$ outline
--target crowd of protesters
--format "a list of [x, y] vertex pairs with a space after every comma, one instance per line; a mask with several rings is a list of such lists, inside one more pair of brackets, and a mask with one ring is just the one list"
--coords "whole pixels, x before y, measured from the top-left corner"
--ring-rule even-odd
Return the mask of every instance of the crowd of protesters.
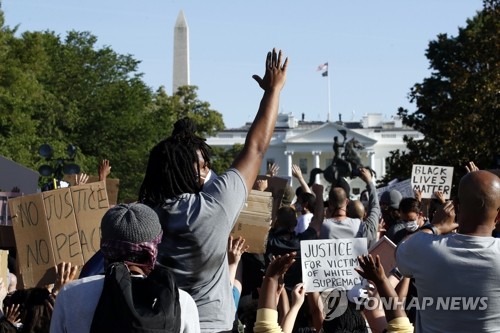
[[[266, 252], [262, 254], [247, 253], [246, 239], [230, 237], [230, 233], [251, 189], [267, 190], [266, 180], [256, 180], [276, 122], [280, 92], [285, 83], [288, 61], [281, 52], [273, 49], [266, 57], [264, 77], [252, 76], [264, 91], [257, 114], [248, 133], [243, 149], [226, 172], [216, 175], [210, 168], [210, 149], [189, 119], [180, 119], [175, 125], [173, 133], [152, 148], [137, 202], [118, 205], [109, 209], [101, 220], [101, 249], [83, 270], [69, 263], [60, 263], [57, 268], [57, 279], [50, 287], [16, 290], [14, 274], [6, 281], [0, 281], [0, 298], [4, 315], [0, 321], [0, 332], [187, 332], [349, 332], [500, 332], [500, 241], [498, 235], [500, 212], [500, 180], [497, 170], [479, 170], [472, 162], [458, 185], [458, 198], [446, 201], [439, 191], [430, 203], [421, 198], [421, 192], [405, 199], [397, 190], [385, 191], [379, 199], [370, 171], [362, 167], [358, 176], [366, 183], [366, 197], [353, 201], [345, 188], [331, 187], [325, 203], [323, 185], [306, 183], [298, 166], [292, 166], [292, 174], [300, 184], [296, 191], [287, 190], [268, 234]], [[359, 267], [355, 269], [364, 280], [352, 289], [328, 294], [306, 291], [302, 278], [300, 243], [305, 240], [367, 238], [366, 254], [358, 257]], [[380, 256], [368, 255], [368, 249], [384, 236], [397, 245], [395, 252], [396, 268], [385, 272]], [[432, 307], [428, 301], [437, 302], [438, 297], [459, 300], [453, 309]], [[100, 166], [100, 179], [105, 179], [110, 171], [109, 160]], [[369, 301], [389, 299], [397, 306], [385, 303], [379, 307], [371, 307]], [[274, 176], [278, 169], [275, 165], [270, 167], [270, 176]], [[470, 298], [477, 306], [463, 306]], [[427, 306], [410, 306], [427, 302]]]

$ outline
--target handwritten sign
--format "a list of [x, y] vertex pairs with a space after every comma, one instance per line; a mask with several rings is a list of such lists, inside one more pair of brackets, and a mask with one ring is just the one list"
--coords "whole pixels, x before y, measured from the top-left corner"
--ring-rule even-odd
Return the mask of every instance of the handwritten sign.
[[367, 242], [366, 238], [354, 238], [352, 239], [335, 239], [319, 240], [301, 241], [301, 252], [302, 278], [307, 292], [318, 292], [337, 287], [342, 287], [347, 290], [351, 289], [354, 285], [361, 283], [361, 278], [354, 268], [359, 267], [357, 257], [367, 253]]
[[99, 228], [102, 217], [109, 207], [106, 189], [104, 182], [98, 182], [44, 192], [37, 194], [9, 199], [8, 203], [11, 214], [19, 265], [19, 287], [26, 288], [45, 285], [55, 282], [55, 265], [63, 261], [72, 263], [81, 266], [100, 248], [100, 233]]
[[413, 165], [411, 180], [411, 185], [414, 190], [422, 191], [422, 198], [431, 198], [436, 191], [443, 192], [444, 198], [449, 199], [451, 191], [453, 172], [453, 167], [426, 165]]

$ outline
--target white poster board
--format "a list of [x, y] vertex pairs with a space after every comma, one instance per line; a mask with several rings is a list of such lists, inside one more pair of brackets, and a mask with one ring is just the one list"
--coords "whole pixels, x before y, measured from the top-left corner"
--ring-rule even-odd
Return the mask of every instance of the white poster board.
[[444, 166], [422, 165], [413, 165], [412, 169], [411, 184], [413, 190], [417, 190], [422, 192], [422, 198], [432, 198], [434, 193], [438, 191], [442, 192], [445, 198], [449, 200], [451, 191], [453, 174], [453, 167]]
[[319, 240], [301, 241], [301, 252], [302, 280], [304, 284], [306, 292], [319, 292], [337, 287], [342, 287], [349, 291], [354, 286], [361, 283], [361, 276], [353, 269], [359, 267], [357, 256], [367, 254], [367, 238], [353, 238], [351, 239], [331, 239]]

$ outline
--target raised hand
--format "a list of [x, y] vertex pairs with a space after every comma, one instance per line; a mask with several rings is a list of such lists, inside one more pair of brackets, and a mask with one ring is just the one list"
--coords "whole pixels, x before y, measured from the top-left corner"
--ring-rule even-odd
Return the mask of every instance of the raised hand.
[[359, 167], [360, 177], [366, 184], [368, 184], [370, 183], [372, 179], [372, 175], [369, 169], [365, 168], [360, 168]]
[[56, 271], [57, 277], [52, 290], [52, 295], [56, 295], [64, 285], [74, 280], [78, 271], [78, 265], [73, 265], [69, 262], [62, 262], [56, 266]]
[[233, 236], [230, 236], [228, 242], [228, 263], [229, 265], [236, 264], [240, 261], [242, 254], [248, 250], [249, 246], [247, 244], [245, 247], [245, 239], [240, 236], [238, 238], [234, 239], [233, 240]]
[[278, 256], [273, 258], [266, 270], [265, 277], [272, 278], [279, 278], [283, 276], [290, 267], [295, 261], [296, 252], [292, 252], [282, 256]]
[[268, 176], [273, 177], [277, 175], [279, 170], [279, 166], [276, 163], [272, 163], [269, 167], [267, 174]]
[[452, 201], [447, 201], [444, 205], [439, 207], [436, 211], [432, 220], [432, 224], [438, 228], [439, 234], [446, 234], [452, 231], [458, 227], [458, 225], [455, 221], [455, 212], [454, 205]]
[[98, 169], [99, 177], [99, 181], [101, 181], [106, 180], [106, 179], [109, 175], [111, 171], [111, 168], [109, 160], [105, 159], [103, 159], [100, 163], [99, 161]]
[[265, 74], [263, 78], [257, 75], [252, 76], [263, 90], [267, 91], [271, 89], [278, 89], [279, 92], [283, 87], [286, 80], [286, 74], [288, 63], [288, 59], [287, 57], [282, 64], [282, 54], [281, 50], [277, 52], [275, 48], [273, 48], [272, 52], [268, 52], [266, 59], [266, 67]]
[[373, 282], [376, 284], [379, 282], [383, 281], [386, 277], [384, 269], [381, 263], [379, 255], [374, 259], [371, 254], [369, 254], [362, 256], [358, 256], [358, 262], [361, 269], [355, 268], [359, 275], [360, 275], [364, 278]]
[[7, 320], [13, 325], [20, 323], [20, 317], [19, 319], [20, 313], [20, 304], [13, 304], [4, 308], [4, 314]]
[[86, 184], [89, 178], [89, 176], [88, 175], [84, 173], [80, 173], [75, 175], [75, 185], [81, 185]]
[[468, 173], [476, 171], [479, 171], [480, 170], [475, 164], [473, 161], [470, 161], [465, 167]]

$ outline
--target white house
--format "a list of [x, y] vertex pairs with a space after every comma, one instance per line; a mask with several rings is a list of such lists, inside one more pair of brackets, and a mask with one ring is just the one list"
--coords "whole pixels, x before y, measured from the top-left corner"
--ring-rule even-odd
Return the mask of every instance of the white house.
[[[402, 137], [406, 135], [416, 139], [423, 138], [422, 134], [410, 128], [403, 126], [400, 118], [395, 118], [391, 121], [385, 123], [381, 114], [366, 114], [360, 122], [325, 122], [298, 120], [291, 114], [279, 114], [277, 124], [261, 169], [261, 174], [265, 174], [268, 163], [277, 163], [280, 167], [279, 176], [292, 176], [291, 169], [293, 163], [299, 165], [306, 180], [308, 180], [312, 169], [317, 168], [324, 169], [331, 164], [333, 157], [333, 137], [337, 136], [342, 143], [343, 136], [338, 130], [343, 130], [347, 133], [346, 139], [356, 138], [365, 148], [359, 152], [363, 165], [369, 166], [376, 172], [378, 180], [386, 174], [386, 160], [390, 155], [390, 151], [398, 149], [405, 151], [406, 147]], [[229, 148], [235, 144], [243, 144], [251, 123], [247, 123], [242, 128], [229, 129], [219, 132], [216, 136], [207, 138], [207, 143], [212, 146], [217, 147]], [[357, 178], [350, 181], [353, 196], [359, 194], [364, 188], [364, 182]], [[328, 188], [329, 184], [321, 175], [319, 181]], [[291, 186], [295, 188], [300, 185], [294, 178]]]

